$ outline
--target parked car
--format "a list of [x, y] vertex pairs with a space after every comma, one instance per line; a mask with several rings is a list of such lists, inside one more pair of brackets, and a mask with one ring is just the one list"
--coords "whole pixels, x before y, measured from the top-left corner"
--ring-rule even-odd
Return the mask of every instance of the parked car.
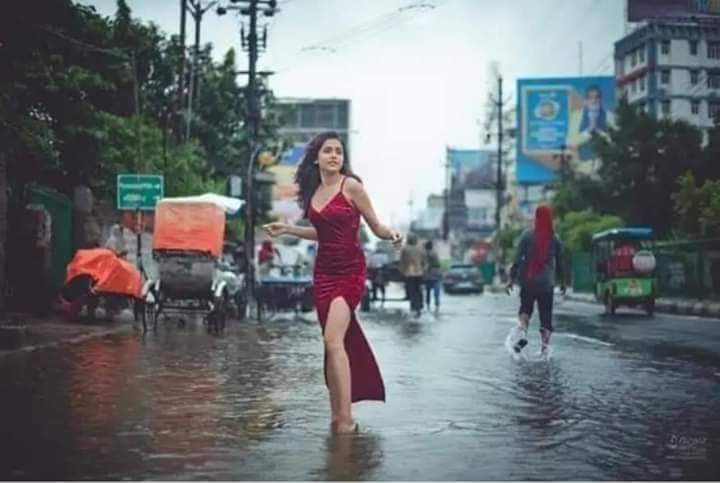
[[484, 283], [482, 274], [476, 266], [471, 264], [457, 263], [450, 266], [442, 281], [443, 287], [446, 293], [482, 293], [484, 290]]

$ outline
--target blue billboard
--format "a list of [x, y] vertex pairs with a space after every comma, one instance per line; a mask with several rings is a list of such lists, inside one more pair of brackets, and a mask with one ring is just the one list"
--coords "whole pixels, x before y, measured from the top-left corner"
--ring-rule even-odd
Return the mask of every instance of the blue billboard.
[[519, 184], [533, 185], [553, 183], [564, 158], [566, 162], [575, 165], [590, 164], [596, 157], [592, 151], [590, 142], [593, 132], [606, 132], [612, 123], [615, 106], [615, 81], [613, 76], [593, 77], [538, 79], [519, 79], [517, 83], [518, 102], [517, 109], [517, 180]]

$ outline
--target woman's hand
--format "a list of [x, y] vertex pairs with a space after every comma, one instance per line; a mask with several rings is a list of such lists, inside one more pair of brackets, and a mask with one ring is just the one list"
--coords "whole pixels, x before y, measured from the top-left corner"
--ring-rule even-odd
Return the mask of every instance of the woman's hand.
[[284, 223], [278, 222], [274, 222], [263, 225], [263, 228], [269, 236], [274, 237], [280, 236], [288, 233], [288, 225]]
[[401, 247], [403, 239], [399, 232], [393, 229], [390, 229], [390, 240], [391, 240], [394, 247], [394, 248], [398, 248]]

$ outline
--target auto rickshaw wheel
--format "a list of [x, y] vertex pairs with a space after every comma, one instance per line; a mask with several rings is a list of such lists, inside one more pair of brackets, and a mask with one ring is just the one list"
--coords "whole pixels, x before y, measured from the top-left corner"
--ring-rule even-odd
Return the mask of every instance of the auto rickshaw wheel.
[[645, 307], [647, 315], [651, 317], [654, 316], [655, 306], [655, 301], [656, 300], [652, 299], [646, 303]]

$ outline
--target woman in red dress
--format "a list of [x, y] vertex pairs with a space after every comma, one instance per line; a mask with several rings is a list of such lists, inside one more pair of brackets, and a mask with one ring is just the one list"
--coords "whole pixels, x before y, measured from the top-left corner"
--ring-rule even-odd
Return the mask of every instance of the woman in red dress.
[[332, 431], [340, 433], [357, 431], [358, 427], [352, 418], [351, 403], [364, 400], [385, 400], [384, 384], [373, 353], [355, 316], [355, 310], [365, 291], [366, 267], [365, 259], [358, 235], [361, 214], [375, 235], [382, 239], [391, 240], [397, 247], [401, 242], [400, 234], [380, 223], [364, 188], [358, 177], [352, 173], [345, 148], [337, 132], [327, 132], [317, 136], [308, 144], [305, 155], [296, 172], [295, 179], [299, 187], [299, 202], [313, 227], [302, 227], [276, 222], [265, 225], [265, 229], [270, 236], [291, 235], [319, 242], [314, 271], [314, 292], [316, 309], [322, 330], [325, 350], [325, 378], [330, 398]]

